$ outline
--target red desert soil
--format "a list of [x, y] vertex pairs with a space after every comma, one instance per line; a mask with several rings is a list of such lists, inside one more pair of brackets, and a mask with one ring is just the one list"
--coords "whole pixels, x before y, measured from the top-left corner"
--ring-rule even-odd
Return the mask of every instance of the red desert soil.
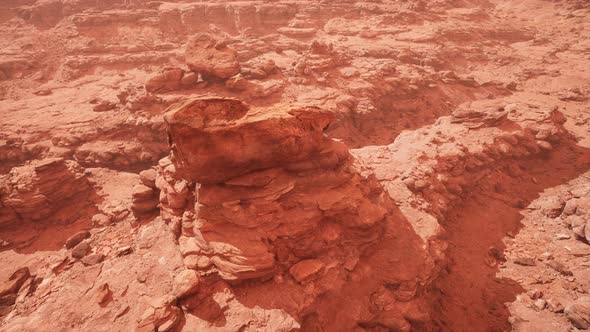
[[341, 1], [281, 0], [273, 1], [5, 0], [0, 3], [0, 193], [0, 331], [218, 331], [222, 332], [285, 331], [475, 331], [570, 332], [590, 329], [590, 3], [583, 0], [471, 0]]

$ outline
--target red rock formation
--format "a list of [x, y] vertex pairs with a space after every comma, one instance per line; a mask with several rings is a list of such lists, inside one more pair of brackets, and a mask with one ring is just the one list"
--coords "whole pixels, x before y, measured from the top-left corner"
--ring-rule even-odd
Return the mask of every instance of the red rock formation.
[[[292, 279], [302, 285], [315, 285], [323, 290], [314, 291], [294, 314], [300, 317], [320, 294], [348, 287], [346, 281], [356, 268], [384, 239], [384, 229], [391, 227], [392, 235], [398, 231], [410, 237], [410, 247], [398, 250], [414, 252], [416, 259], [412, 267], [398, 266], [396, 272], [386, 272], [383, 278], [397, 279], [402, 274], [413, 275], [415, 281], [426, 260], [416, 239], [411, 236], [388, 198], [374, 179], [361, 177], [352, 166], [352, 160], [344, 145], [327, 137], [323, 132], [333, 119], [331, 115], [315, 108], [291, 106], [277, 106], [269, 108], [252, 108], [235, 99], [206, 97], [191, 99], [169, 110], [166, 116], [172, 150], [170, 161], [162, 162], [156, 184], [162, 192], [161, 203], [164, 217], [182, 225], [179, 243], [187, 267], [196, 269], [204, 276], [216, 271], [222, 279], [238, 281], [249, 279]], [[370, 302], [370, 295], [378, 281], [346, 301]], [[352, 314], [342, 321], [342, 327], [350, 327], [362, 319], [374, 319]], [[324, 324], [333, 313], [328, 308], [316, 307]], [[191, 194], [184, 194], [181, 205], [175, 197], [187, 189]], [[291, 285], [278, 293], [292, 293]]]
[[28, 221], [44, 222], [51, 217], [66, 222], [75, 220], [89, 203], [88, 199], [91, 189], [81, 167], [75, 161], [66, 161], [62, 159], [46, 159], [42, 161], [36, 161], [20, 167], [13, 168], [9, 174], [0, 177], [0, 225], [13, 222]]

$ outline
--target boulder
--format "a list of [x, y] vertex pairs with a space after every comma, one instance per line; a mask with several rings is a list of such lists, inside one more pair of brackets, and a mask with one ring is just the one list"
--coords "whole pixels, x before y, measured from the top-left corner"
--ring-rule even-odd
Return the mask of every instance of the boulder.
[[581, 329], [586, 329], [590, 328], [590, 297], [585, 297], [577, 299], [574, 303], [569, 304], [565, 307], [564, 312], [566, 316], [572, 323], [576, 328]]
[[196, 271], [190, 269], [186, 269], [179, 272], [174, 278], [174, 294], [177, 298], [181, 298], [195, 293], [198, 289], [199, 283], [199, 278]]
[[81, 262], [85, 265], [91, 266], [94, 265], [98, 264], [104, 261], [106, 255], [99, 253], [97, 254], [93, 254], [86, 256], [81, 259]]
[[90, 233], [89, 231], [85, 230], [78, 232], [73, 235], [67, 239], [65, 243], [65, 247], [68, 249], [74, 248], [74, 247], [85, 239], [89, 238], [91, 234]]
[[82, 258], [90, 251], [90, 246], [88, 242], [86, 241], [82, 241], [71, 250], [71, 254], [73, 258], [81, 259]]
[[294, 278], [299, 282], [303, 282], [317, 274], [324, 268], [325, 264], [319, 260], [313, 259], [304, 260], [299, 262], [291, 267], [289, 271]]
[[157, 172], [152, 168], [139, 172], [141, 183], [142, 181], [143, 185], [151, 188], [156, 188], [155, 183]]
[[107, 303], [112, 297], [112, 293], [108, 284], [104, 283], [97, 288], [96, 295], [97, 303], [103, 305]]
[[557, 261], [553, 260], [549, 260], [546, 264], [558, 272], [564, 275], [568, 276], [572, 276], [574, 274], [573, 273], [564, 263]]
[[329, 125], [333, 118], [331, 114], [312, 107], [299, 107], [281, 106], [249, 112], [249, 106], [236, 99], [217, 97], [196, 97], [170, 109], [166, 114], [165, 118], [172, 143], [172, 153], [175, 160], [176, 171], [184, 178], [199, 183], [217, 183], [258, 170], [280, 166], [291, 167], [310, 168], [319, 167], [330, 168], [342, 163], [349, 157], [345, 146], [325, 136], [323, 130]]
[[222, 41], [216, 37], [206, 33], [198, 33], [189, 39], [186, 47], [185, 56], [185, 62], [192, 71], [224, 79], [226, 79], [240, 72], [240, 65], [238, 61], [236, 51], [230, 48]]
[[181, 87], [184, 74], [183, 70], [179, 68], [166, 68], [159, 73], [148, 80], [145, 85], [145, 89], [149, 92], [165, 92], [179, 90]]
[[137, 185], [133, 187], [132, 194], [132, 210], [136, 215], [140, 215], [148, 213], [153, 211], [157, 209], [159, 202], [157, 194], [155, 190], [150, 187], [143, 185]]
[[104, 214], [97, 214], [92, 217], [92, 222], [93, 226], [96, 226], [101, 227], [110, 225], [112, 222], [112, 217], [108, 216]]

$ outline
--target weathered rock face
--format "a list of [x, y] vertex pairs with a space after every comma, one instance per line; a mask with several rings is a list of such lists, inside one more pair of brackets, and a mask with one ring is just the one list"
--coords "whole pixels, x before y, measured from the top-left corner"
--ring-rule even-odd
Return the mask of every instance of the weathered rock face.
[[68, 161], [57, 158], [35, 161], [23, 166], [13, 168], [9, 174], [0, 177], [0, 225], [20, 221], [40, 221], [52, 216], [62, 221], [71, 221], [76, 218], [84, 206], [88, 204], [87, 199], [90, 193], [90, 185], [83, 173], [83, 169], [74, 161]]
[[211, 75], [219, 78], [226, 79], [240, 72], [240, 65], [237, 59], [237, 53], [233, 50], [229, 48], [220, 40], [210, 34], [200, 33], [192, 37], [187, 44], [185, 54], [185, 60], [189, 68], [193, 71], [208, 75]]
[[[378, 228], [388, 210], [380, 205], [379, 188], [371, 188], [370, 182], [353, 173], [349, 166], [349, 156], [344, 145], [324, 136], [323, 129], [330, 123], [330, 115], [315, 109], [289, 107], [266, 110], [251, 109], [238, 100], [222, 98], [196, 98], [170, 110], [165, 116], [172, 146], [171, 160], [178, 179], [172, 184], [164, 180], [157, 181], [167, 195], [161, 204], [179, 216], [185, 210], [197, 212], [192, 232], [199, 235], [180, 240], [185, 255], [206, 255], [218, 271], [227, 279], [243, 279], [273, 275], [276, 255], [280, 264], [288, 266], [304, 257], [322, 255], [344, 239], [360, 244], [378, 236]], [[198, 200], [192, 202], [186, 199], [189, 189]], [[353, 234], [352, 229], [361, 230], [366, 237]], [[184, 221], [192, 221], [185, 216]]]
[[[323, 131], [330, 123], [331, 115], [315, 108], [277, 107], [270, 109], [251, 108], [235, 99], [205, 97], [193, 99], [170, 109], [166, 115], [172, 152], [169, 158], [161, 159], [156, 185], [161, 190], [160, 201], [163, 217], [179, 225], [179, 244], [186, 266], [206, 275], [216, 272], [225, 280], [266, 279], [291, 280], [298, 285], [321, 284], [298, 310], [309, 306], [317, 296], [331, 288], [345, 287], [347, 277], [371, 247], [378, 246], [387, 226], [395, 223], [401, 233], [411, 232], [408, 224], [392, 218], [395, 208], [376, 180], [360, 176], [352, 165], [352, 159], [343, 144], [324, 136]], [[399, 248], [400, 252], [412, 252], [416, 260], [410, 268], [396, 268], [397, 272], [381, 272], [384, 278], [398, 279], [398, 271], [416, 282], [418, 265], [424, 264], [424, 257], [416, 233], [407, 234], [410, 245], [406, 248]], [[368, 301], [371, 292], [381, 280], [362, 286], [352, 301]], [[352, 312], [351, 317], [343, 320], [343, 326], [351, 326], [361, 317]], [[325, 316], [331, 309], [323, 308]]]
[[330, 169], [342, 164], [348, 157], [347, 148], [324, 135], [323, 131], [330, 123], [332, 116], [312, 107], [284, 107], [280, 106], [269, 109], [249, 110], [248, 106], [237, 100], [224, 98], [191, 99], [176, 108], [171, 109], [165, 116], [172, 142], [172, 152], [177, 172], [184, 178], [200, 183], [221, 183], [236, 177], [260, 170], [278, 167], [293, 171], [303, 171], [317, 168]]

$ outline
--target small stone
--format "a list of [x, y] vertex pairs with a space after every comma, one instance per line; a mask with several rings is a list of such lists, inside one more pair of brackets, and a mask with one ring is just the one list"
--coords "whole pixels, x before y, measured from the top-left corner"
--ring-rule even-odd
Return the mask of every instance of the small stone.
[[543, 214], [551, 218], [556, 218], [560, 216], [561, 215], [565, 205], [565, 203], [561, 198], [557, 197], [554, 198], [546, 202], [542, 210]]
[[74, 248], [74, 247], [85, 239], [89, 238], [91, 234], [90, 233], [89, 231], [85, 230], [76, 233], [68, 238], [65, 243], [65, 247], [68, 249]]
[[414, 188], [414, 180], [411, 178], [406, 178], [401, 181], [407, 186], [405, 187], [407, 187], [411, 189]]
[[115, 314], [115, 318], [118, 318], [124, 315], [128, 312], [130, 308], [129, 305], [123, 305]]
[[536, 300], [542, 298], [543, 294], [543, 292], [537, 289], [534, 290], [529, 292], [529, 296], [532, 300]]
[[585, 226], [587, 221], [582, 217], [578, 215], [572, 215], [567, 217], [567, 222], [569, 223], [573, 233], [581, 238], [585, 238]]
[[539, 260], [544, 261], [548, 260], [553, 259], [553, 255], [549, 252], [545, 252], [543, 253], [539, 256]]
[[85, 265], [91, 266], [94, 265], [101, 263], [105, 259], [105, 255], [100, 253], [96, 254], [93, 254], [86, 256], [81, 259], [81, 262]]
[[186, 73], [181, 80], [181, 84], [184, 86], [191, 86], [198, 82], [199, 77], [198, 74], [199, 73], [192, 72], [188, 72], [190, 73]]
[[141, 214], [151, 212], [157, 210], [159, 202], [158, 198], [153, 197], [155, 198], [145, 199], [144, 198], [138, 199], [134, 199], [132, 206], [132, 210], [137, 214]]
[[534, 306], [540, 311], [544, 309], [545, 309], [546, 305], [546, 301], [542, 299], [539, 299], [534, 302]]
[[146, 83], [145, 86], [146, 91], [151, 92], [161, 92], [174, 91], [180, 88], [181, 82], [184, 75], [184, 71], [179, 68], [166, 68], [149, 79]]
[[578, 204], [578, 200], [574, 198], [567, 201], [565, 205], [562, 213], [567, 216], [574, 215], [576, 212]]
[[99, 287], [96, 294], [97, 301], [98, 303], [103, 305], [107, 303], [111, 298], [112, 296], [112, 292], [111, 292], [108, 284], [104, 283], [103, 285], [99, 286]]
[[92, 222], [94, 226], [102, 227], [110, 225], [112, 222], [112, 218], [109, 216], [102, 214], [97, 214], [92, 217]]
[[548, 138], [551, 134], [551, 131], [547, 129], [541, 129], [535, 136], [535, 138], [539, 140], [544, 140]]
[[568, 234], [564, 233], [559, 233], [555, 235], [555, 239], [560, 240], [564, 240], [569, 239], [572, 237]]
[[202, 270], [204, 270], [208, 268], [212, 265], [211, 259], [209, 257], [205, 256], [199, 256], [197, 263], [197, 267]]
[[414, 183], [414, 188], [418, 190], [421, 190], [427, 187], [428, 185], [428, 183], [426, 181], [422, 180], [416, 180]]
[[88, 242], [86, 241], [82, 241], [71, 250], [71, 256], [74, 258], [80, 259], [84, 257], [90, 250], [90, 246]]
[[325, 265], [322, 261], [315, 259], [309, 259], [307, 260], [303, 260], [297, 263], [290, 268], [289, 271], [294, 278], [299, 282], [302, 282], [319, 273], [323, 269]]
[[177, 325], [177, 321], [175, 319], [171, 318], [172, 319], [169, 319], [161, 325], [158, 327], [157, 332], [167, 332], [172, 331], [175, 326]]
[[198, 261], [200, 256], [194, 255], [189, 255], [185, 257], [184, 256], [183, 262], [186, 268], [195, 270], [198, 269]]
[[562, 304], [558, 301], [552, 299], [548, 299], [547, 302], [547, 308], [552, 312], [559, 313], [564, 311], [564, 308]]
[[199, 278], [196, 271], [190, 269], [186, 269], [181, 271], [175, 276], [174, 281], [174, 295], [179, 298], [194, 294], [198, 290], [199, 282]]
[[514, 259], [514, 263], [519, 265], [526, 266], [535, 266], [535, 261], [533, 258], [527, 257], [517, 257]]
[[155, 196], [154, 190], [150, 187], [143, 185], [135, 185], [133, 188], [132, 192], [132, 196], [134, 200], [138, 199], [142, 199], [151, 198]]
[[48, 89], [42, 89], [35, 91], [34, 94], [40, 96], [46, 96], [52, 94], [52, 90]]
[[116, 256], [119, 257], [127, 255], [131, 253], [132, 251], [131, 247], [129, 246], [126, 246], [119, 248], [116, 253]]
[[552, 145], [548, 142], [541, 140], [537, 140], [537, 144], [541, 149], [546, 150], [550, 150], [552, 149]]
[[359, 261], [359, 257], [357, 256], [353, 256], [355, 257], [351, 257], [347, 258], [343, 266], [346, 270], [351, 271], [353, 271], [357, 265]]
[[192, 236], [194, 235], [193, 228], [193, 224], [194, 223], [186, 221], [188, 222], [182, 222], [182, 234], [185, 236]]
[[560, 262], [554, 260], [550, 260], [546, 262], [548, 266], [559, 272], [564, 275], [569, 276], [573, 276], [573, 272], [564, 264]]
[[139, 173], [141, 182], [147, 187], [154, 188], [156, 188], [155, 183], [157, 173], [154, 169], [150, 168]]
[[590, 298], [585, 296], [584, 298], [580, 298], [573, 303], [566, 306], [564, 312], [566, 316], [572, 323], [576, 328], [582, 329], [586, 329], [590, 328]]
[[93, 111], [96, 112], [104, 112], [112, 110], [116, 108], [116, 104], [112, 102], [106, 101], [102, 101], [95, 106], [94, 105]]

